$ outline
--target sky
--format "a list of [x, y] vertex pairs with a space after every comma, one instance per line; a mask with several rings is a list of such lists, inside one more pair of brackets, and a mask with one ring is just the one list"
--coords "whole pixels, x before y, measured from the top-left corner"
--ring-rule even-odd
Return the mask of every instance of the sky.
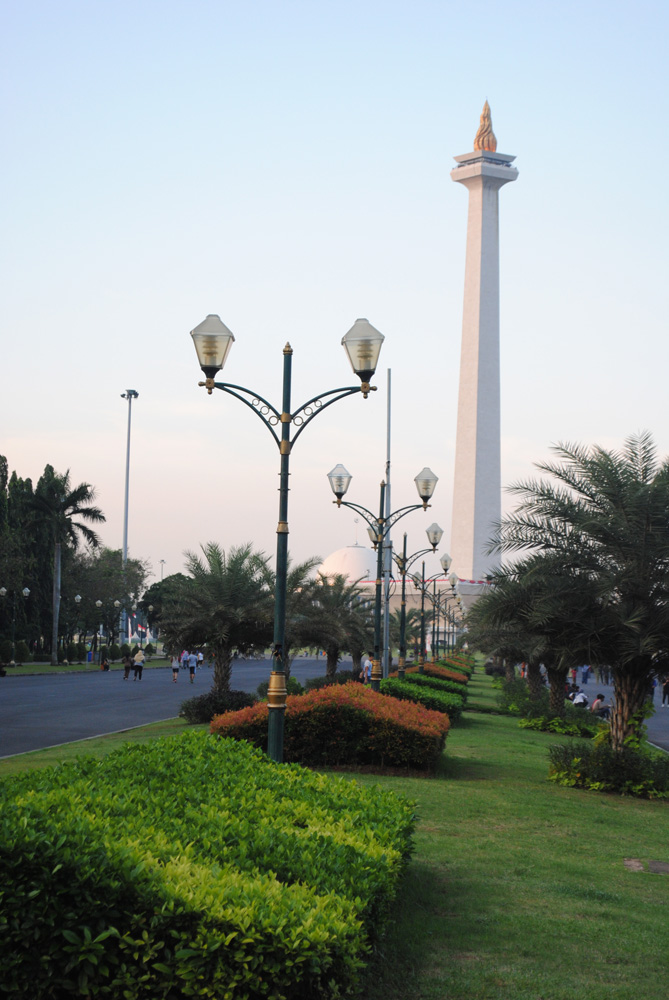
[[385, 335], [373, 395], [347, 398], [320, 414], [296, 443], [291, 459], [290, 552], [297, 561], [367, 539], [352, 512], [334, 507], [326, 473], [340, 461], [354, 475], [348, 498], [376, 511], [386, 461], [387, 371], [391, 370], [392, 508], [415, 502], [414, 476], [427, 464], [439, 477], [431, 511], [409, 514], [394, 531], [397, 546], [406, 529], [410, 551], [423, 546], [427, 524], [438, 521], [449, 544], [467, 209], [467, 190], [449, 179], [455, 156], [471, 151], [483, 103], [489, 99], [499, 152], [515, 155], [519, 178], [500, 192], [502, 412], [502, 483], [528, 478], [557, 441], [618, 447], [637, 430], [652, 431], [662, 458], [669, 453], [667, 299], [666, 93], [669, 10], [665, 2], [565, 1], [559, 4], [372, 0], [96, 0], [6, 0], [0, 7], [4, 205], [0, 222], [2, 350], [0, 452], [19, 475], [36, 481], [47, 463], [94, 487], [107, 520], [100, 533], [106, 546], [122, 546], [128, 387], [140, 393], [133, 405], [128, 554], [148, 561], [154, 579], [183, 569], [185, 551], [215, 540], [225, 548], [249, 542], [274, 558], [278, 512], [279, 451], [259, 419], [226, 393], [205, 394], [189, 330], [216, 312], [236, 336], [223, 376], [281, 405], [282, 347], [293, 346], [293, 408], [321, 392], [356, 382], [339, 341], [358, 317], [365, 317]]

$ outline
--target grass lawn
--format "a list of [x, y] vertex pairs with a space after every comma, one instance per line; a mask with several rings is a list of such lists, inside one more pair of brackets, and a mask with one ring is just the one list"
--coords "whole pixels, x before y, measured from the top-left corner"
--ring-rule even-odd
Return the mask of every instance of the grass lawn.
[[[49, 663], [28, 663], [11, 667], [6, 667], [7, 676], [23, 676], [62, 673], [85, 672], [100, 672], [99, 664], [91, 663], [84, 663], [60, 664], [54, 667]], [[171, 661], [165, 658], [154, 657], [144, 663], [144, 669], [168, 666]], [[110, 664], [110, 670], [123, 670], [123, 665], [120, 660]]]
[[[380, 946], [361, 997], [365, 1000], [636, 1000], [667, 1000], [666, 955], [669, 948], [669, 876], [626, 870], [623, 858], [669, 862], [669, 814], [667, 805], [556, 787], [546, 781], [548, 747], [558, 737], [517, 728], [517, 719], [475, 712], [475, 706], [493, 707], [495, 694], [490, 679], [478, 671], [472, 679], [469, 709], [450, 733], [441, 772], [431, 779], [359, 776], [361, 784], [380, 783], [416, 800], [419, 818], [415, 853], [388, 931]], [[103, 754], [120, 742], [180, 732], [182, 719], [1, 761], [0, 776], [89, 752]]]

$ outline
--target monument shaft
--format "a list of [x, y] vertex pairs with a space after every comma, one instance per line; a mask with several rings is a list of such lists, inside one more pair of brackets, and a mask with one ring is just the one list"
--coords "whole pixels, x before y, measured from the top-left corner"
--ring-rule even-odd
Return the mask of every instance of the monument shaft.
[[450, 174], [453, 180], [464, 185], [469, 190], [469, 202], [454, 484], [451, 550], [453, 569], [461, 579], [481, 581], [498, 566], [498, 557], [485, 552], [501, 511], [500, 428], [499, 272], [498, 192], [503, 185], [518, 178], [518, 171], [510, 165], [516, 157], [498, 154], [486, 101], [474, 152], [455, 158], [458, 165]]

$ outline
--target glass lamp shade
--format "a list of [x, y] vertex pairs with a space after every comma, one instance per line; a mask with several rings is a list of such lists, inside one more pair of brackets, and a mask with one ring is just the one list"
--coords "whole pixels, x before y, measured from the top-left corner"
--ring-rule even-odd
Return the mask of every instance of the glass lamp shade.
[[438, 477], [426, 466], [415, 478], [416, 487], [419, 495], [425, 505], [431, 499], [438, 481]]
[[75, 594], [74, 600], [78, 605], [81, 601], [82, 600], [81, 595], [77, 594], [76, 596]]
[[459, 583], [459, 576], [454, 572], [449, 575], [448, 579], [450, 584], [454, 588]]
[[337, 499], [341, 500], [349, 488], [352, 476], [341, 463], [334, 467], [328, 475], [329, 482], [332, 490]]
[[1, 587], [0, 590], [0, 597], [5, 597], [7, 593], [7, 591], [5, 587]]
[[448, 553], [444, 553], [440, 560], [441, 565], [443, 570], [446, 575], [450, 567], [452, 561], [450, 556]]
[[368, 383], [373, 376], [376, 368], [384, 336], [365, 319], [357, 319], [353, 326], [343, 337], [341, 342], [346, 351], [353, 370], [363, 383]]
[[208, 378], [214, 378], [215, 374], [223, 368], [232, 344], [235, 339], [231, 331], [223, 324], [218, 315], [210, 314], [207, 318], [190, 332], [192, 336], [201, 369]]
[[427, 538], [435, 551], [443, 535], [443, 531], [437, 523], [433, 522], [426, 530]]
[[102, 606], [102, 601], [100, 600], [96, 600], [95, 604], [97, 608], [101, 608]]
[[377, 534], [372, 527], [368, 527], [367, 532], [374, 549], [376, 549], [378, 543]]
[[114, 603], [114, 607], [118, 609], [119, 608], [121, 607], [121, 602], [117, 600], [115, 600]]

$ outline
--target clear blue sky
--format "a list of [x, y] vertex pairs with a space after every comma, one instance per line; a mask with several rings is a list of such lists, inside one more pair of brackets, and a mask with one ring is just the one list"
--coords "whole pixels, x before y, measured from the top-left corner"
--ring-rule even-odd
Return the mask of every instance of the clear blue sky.
[[0, 9], [3, 130], [2, 304], [3, 344], [0, 451], [19, 474], [37, 479], [46, 462], [96, 486], [107, 520], [103, 540], [121, 546], [127, 405], [119, 393], [135, 387], [129, 551], [168, 573], [182, 569], [182, 551], [213, 539], [226, 546], [248, 540], [274, 554], [279, 455], [264, 427], [233, 399], [205, 395], [188, 331], [216, 311], [237, 336], [224, 374], [279, 403], [282, 348], [289, 339], [294, 349], [294, 401], [353, 381], [339, 341], [358, 316], [365, 316], [386, 335], [374, 398], [354, 397], [321, 415], [293, 451], [289, 544], [296, 558], [327, 553], [356, 539], [352, 514], [334, 509], [325, 473], [342, 461], [354, 475], [349, 498], [375, 508], [385, 460], [386, 368], [393, 371], [393, 506], [414, 501], [413, 477], [427, 463], [441, 477], [431, 512], [404, 519], [410, 546], [418, 549], [431, 519], [450, 529], [467, 196], [449, 177], [454, 156], [471, 150], [483, 101], [489, 99], [500, 152], [516, 154], [519, 180], [501, 191], [502, 470], [505, 484], [526, 475], [559, 439], [615, 446], [636, 429], [651, 429], [663, 456], [669, 451], [667, 411], [667, 40], [669, 29], [666, 3], [359, 2], [220, 2], [21, 2]]

